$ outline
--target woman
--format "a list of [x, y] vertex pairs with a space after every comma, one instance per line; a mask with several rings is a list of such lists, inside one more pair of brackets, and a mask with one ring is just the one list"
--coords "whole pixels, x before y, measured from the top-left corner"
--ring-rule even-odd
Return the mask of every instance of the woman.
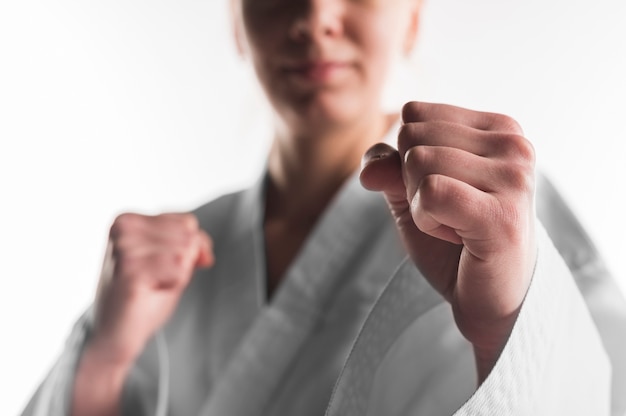
[[[410, 103], [400, 115], [382, 112], [381, 97], [392, 60], [411, 51], [419, 25], [420, 3], [416, 0], [240, 0], [233, 3], [236, 36], [242, 54], [251, 60], [275, 114], [275, 137], [269, 154], [266, 175], [250, 190], [222, 197], [189, 214], [150, 216], [123, 214], [114, 223], [94, 307], [77, 325], [61, 359], [24, 414], [102, 414], [319, 415], [330, 405], [331, 414], [435, 414], [476, 409], [497, 414], [509, 397], [493, 384], [512, 382], [506, 371], [526, 363], [522, 352], [535, 346], [519, 340], [525, 328], [539, 327], [550, 335], [573, 315], [578, 324], [546, 337], [546, 352], [535, 354], [551, 385], [533, 372], [523, 393], [541, 412], [577, 389], [587, 391], [585, 403], [570, 401], [574, 409], [585, 414], [606, 410], [609, 373], [603, 350], [618, 344], [601, 341], [569, 274], [534, 216], [534, 152], [516, 122], [508, 117], [442, 105]], [[602, 308], [603, 322], [624, 320], [621, 299], [616, 309]], [[361, 184], [384, 195], [364, 192], [355, 175], [364, 154]], [[612, 282], [599, 278], [596, 285], [604, 297]], [[549, 314], [540, 308], [545, 302], [556, 306]], [[354, 349], [340, 378], [340, 372], [354, 343]], [[569, 356], [557, 354], [569, 343]], [[554, 389], [571, 380], [571, 389]], [[564, 294], [551, 300], [550, 290]], [[337, 390], [331, 402], [331, 391], [339, 378]], [[401, 262], [407, 253], [413, 262]]]

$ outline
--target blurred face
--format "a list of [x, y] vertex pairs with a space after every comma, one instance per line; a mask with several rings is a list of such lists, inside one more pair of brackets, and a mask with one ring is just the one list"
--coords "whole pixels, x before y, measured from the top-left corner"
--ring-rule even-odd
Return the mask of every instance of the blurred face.
[[371, 117], [373, 112], [380, 111], [380, 100], [386, 77], [392, 60], [410, 49], [417, 29], [418, 0], [238, 0], [240, 7], [237, 18], [238, 40], [243, 53], [251, 58], [261, 84], [278, 115], [291, 127], [309, 129], [314, 126], [350, 123], [361, 117]]

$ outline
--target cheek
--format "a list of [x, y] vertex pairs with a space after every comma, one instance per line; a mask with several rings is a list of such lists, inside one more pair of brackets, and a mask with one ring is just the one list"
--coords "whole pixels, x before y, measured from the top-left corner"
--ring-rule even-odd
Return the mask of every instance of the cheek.
[[[351, 32], [346, 33], [352, 36], [360, 52], [360, 56], [365, 76], [369, 78], [368, 82], [378, 85], [384, 83], [388, 74], [392, 61], [402, 53], [403, 45], [403, 29], [398, 23], [403, 20], [391, 15], [387, 16], [379, 16], [375, 19], [367, 19], [355, 20]], [[346, 27], [348, 32], [350, 27]]]
[[272, 73], [272, 69], [280, 55], [278, 48], [282, 41], [280, 33], [275, 26], [270, 26], [258, 23], [256, 24], [247, 24], [246, 29], [247, 45], [246, 56], [250, 61], [254, 68], [258, 78], [264, 86], [270, 81]]
[[253, 56], [263, 54], [273, 55], [279, 44], [283, 42], [284, 34], [287, 30], [288, 24], [287, 18], [283, 15], [286, 13], [276, 13], [272, 14], [267, 10], [254, 11], [244, 10], [242, 14], [242, 31], [245, 35], [249, 49], [248, 54]]

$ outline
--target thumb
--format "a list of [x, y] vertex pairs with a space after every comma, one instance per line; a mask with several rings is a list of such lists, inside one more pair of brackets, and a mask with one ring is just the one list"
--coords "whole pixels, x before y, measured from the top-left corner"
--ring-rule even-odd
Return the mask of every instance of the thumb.
[[459, 255], [462, 247], [424, 233], [418, 229], [413, 219], [410, 205], [407, 199], [407, 193], [403, 177], [402, 161], [399, 152], [387, 144], [379, 143], [370, 148], [363, 157], [360, 178], [362, 184], [366, 189], [383, 192], [407, 251], [414, 263], [429, 281], [432, 286], [450, 300], [449, 288], [456, 275]]
[[372, 191], [383, 191], [392, 210], [397, 205], [408, 206], [406, 195], [406, 190], [402, 174], [402, 164], [400, 156], [397, 150], [390, 146], [384, 143], [378, 143], [367, 150], [362, 159], [362, 167], [360, 175], [360, 180], [363, 187]]
[[198, 238], [199, 238], [197, 255], [195, 267], [202, 268], [211, 267], [214, 263], [214, 258], [212, 248], [212, 241], [206, 232], [200, 231]]

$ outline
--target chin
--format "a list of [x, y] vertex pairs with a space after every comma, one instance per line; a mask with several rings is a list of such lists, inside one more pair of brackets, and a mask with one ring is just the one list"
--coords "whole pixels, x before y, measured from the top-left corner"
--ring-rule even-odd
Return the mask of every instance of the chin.
[[322, 132], [326, 130], [344, 126], [359, 122], [361, 118], [372, 116], [364, 103], [370, 102], [365, 96], [354, 94], [339, 94], [336, 92], [326, 92], [326, 91], [309, 96], [287, 107], [290, 114], [287, 118], [293, 120], [298, 127], [303, 128], [308, 132], [313, 133], [316, 131]]

